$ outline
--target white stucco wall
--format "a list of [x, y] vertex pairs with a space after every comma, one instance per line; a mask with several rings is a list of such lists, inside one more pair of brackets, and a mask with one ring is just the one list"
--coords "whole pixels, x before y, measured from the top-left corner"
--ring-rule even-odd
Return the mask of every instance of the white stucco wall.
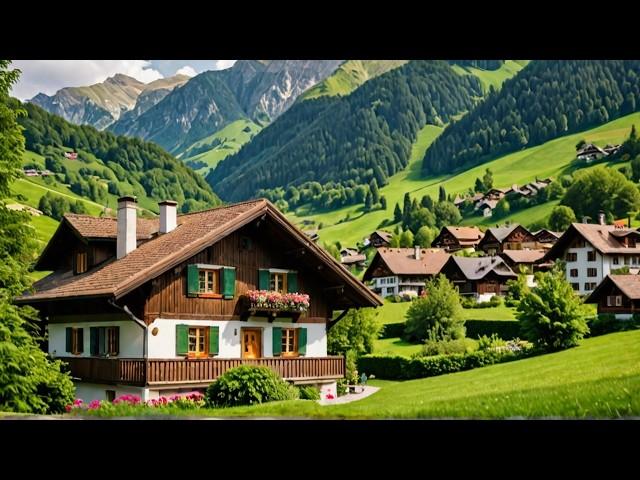
[[74, 382], [76, 389], [75, 399], [82, 399], [86, 404], [93, 400], [106, 400], [106, 390], [115, 390], [116, 398], [122, 395], [129, 394], [139, 395], [144, 402], [150, 398], [150, 390], [140, 387], [130, 387], [101, 384], [78, 382]]
[[[298, 328], [302, 327], [307, 329], [307, 344], [306, 357], [322, 357], [327, 355], [326, 328], [325, 323], [295, 323], [276, 320], [271, 324], [263, 318], [258, 319], [250, 317], [247, 321], [221, 321], [161, 319], [157, 319], [149, 326], [148, 345], [148, 352], [149, 358], [176, 358], [176, 325], [181, 324], [196, 326], [219, 326], [220, 332], [219, 353], [218, 358], [241, 358], [241, 328], [253, 327], [262, 329], [262, 357], [272, 357], [272, 330], [273, 326], [285, 328]], [[155, 327], [159, 328], [157, 335], [153, 336], [151, 332]]]
[[[107, 322], [103, 321], [101, 322], [54, 323], [47, 326], [49, 334], [49, 353], [56, 357], [90, 357], [90, 327], [95, 327], [120, 326], [120, 350], [119, 357], [128, 358], [143, 358], [143, 329], [132, 321], [119, 321]], [[73, 355], [65, 351], [66, 343], [66, 327], [84, 328], [83, 337], [84, 353], [77, 355]]]
[[[398, 280], [398, 276], [390, 276], [386, 277], [378, 277], [373, 279], [373, 287], [380, 290], [380, 296], [384, 298], [391, 295], [396, 295], [399, 293]], [[389, 288], [393, 290], [390, 292], [386, 292]]]

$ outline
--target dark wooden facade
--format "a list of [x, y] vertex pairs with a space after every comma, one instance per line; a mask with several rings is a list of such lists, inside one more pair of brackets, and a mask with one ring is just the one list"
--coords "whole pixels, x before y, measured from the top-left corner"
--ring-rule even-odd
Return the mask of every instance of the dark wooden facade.
[[520, 225], [517, 225], [506, 237], [501, 240], [494, 236], [490, 229], [486, 231], [484, 236], [478, 245], [478, 248], [489, 254], [496, 254], [501, 253], [504, 249], [517, 250], [525, 248], [535, 248], [536, 244], [536, 239], [527, 229]]
[[469, 279], [457, 266], [454, 262], [447, 262], [440, 273], [446, 276], [454, 285], [458, 287], [460, 294], [465, 295], [479, 295], [489, 293], [501, 294], [505, 293], [507, 289], [506, 284], [506, 280], [502, 277], [492, 272], [487, 273], [483, 279]]
[[[610, 279], [606, 278], [598, 288], [592, 295], [587, 303], [597, 303], [597, 310], [598, 314], [605, 314], [609, 313], [616, 314], [632, 314], [636, 312], [640, 312], [640, 299], [632, 299], [626, 294], [614, 283]], [[616, 306], [615, 301], [611, 301], [612, 305], [608, 305], [608, 299], [612, 296], [612, 300], [617, 296], [621, 297], [621, 305]]]
[[385, 247], [389, 247], [390, 245], [389, 241], [378, 233], [379, 232], [374, 232], [369, 236], [370, 245], [376, 248]]

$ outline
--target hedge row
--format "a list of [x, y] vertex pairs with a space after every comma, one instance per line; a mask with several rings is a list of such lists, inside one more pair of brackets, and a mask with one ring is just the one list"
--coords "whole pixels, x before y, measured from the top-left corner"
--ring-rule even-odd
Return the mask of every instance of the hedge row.
[[412, 358], [401, 356], [366, 355], [358, 358], [358, 371], [363, 372], [368, 376], [375, 375], [376, 378], [392, 380], [405, 380], [430, 377], [467, 370], [489, 365], [521, 359], [534, 354], [533, 349], [516, 352], [508, 351], [497, 352], [492, 350], [476, 351], [471, 353], [443, 355]]
[[[520, 323], [516, 320], [499, 321], [497, 320], [465, 320], [466, 334], [467, 338], [477, 338], [483, 335], [490, 336], [495, 333], [501, 338], [506, 340], [516, 338], [524, 338], [520, 330]], [[380, 338], [395, 338], [404, 336], [405, 322], [393, 323], [384, 325]]]

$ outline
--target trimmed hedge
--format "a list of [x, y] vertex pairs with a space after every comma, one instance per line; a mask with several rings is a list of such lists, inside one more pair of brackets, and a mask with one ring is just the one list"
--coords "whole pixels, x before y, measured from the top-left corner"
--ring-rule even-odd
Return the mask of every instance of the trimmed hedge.
[[516, 320], [508, 320], [504, 321], [492, 320], [465, 320], [466, 334], [467, 338], [477, 338], [483, 335], [490, 336], [495, 333], [501, 338], [506, 340], [516, 338], [522, 338], [526, 339], [520, 331], [520, 322]]
[[398, 323], [392, 323], [384, 325], [380, 335], [380, 338], [384, 339], [389, 338], [393, 338], [402, 337], [404, 334], [405, 326], [405, 322]]
[[614, 314], [607, 313], [603, 314], [599, 314], [594, 317], [586, 318], [590, 331], [585, 337], [592, 337], [620, 331], [634, 330], [640, 328], [640, 317], [638, 314], [634, 313], [631, 319], [625, 320], [620, 320], [616, 319]]
[[366, 355], [358, 358], [358, 370], [366, 373], [369, 377], [373, 374], [376, 378], [392, 380], [406, 380], [430, 377], [472, 369], [484, 366], [516, 360], [534, 355], [535, 351], [532, 349], [519, 352], [503, 351], [479, 351], [463, 354], [455, 354], [412, 358], [401, 356]]
[[[520, 323], [516, 320], [508, 320], [504, 321], [494, 320], [466, 320], [464, 324], [466, 328], [466, 337], [476, 339], [483, 335], [490, 336], [495, 333], [501, 338], [506, 340], [516, 338], [521, 338], [525, 339], [520, 330]], [[405, 322], [393, 323], [384, 325], [380, 338], [391, 338], [404, 337]]]

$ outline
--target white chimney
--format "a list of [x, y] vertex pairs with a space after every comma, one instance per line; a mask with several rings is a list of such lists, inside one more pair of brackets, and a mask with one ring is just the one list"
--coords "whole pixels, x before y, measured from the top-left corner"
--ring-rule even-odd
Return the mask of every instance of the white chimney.
[[125, 256], [132, 251], [136, 249], [137, 233], [136, 231], [137, 211], [136, 205], [137, 201], [135, 197], [130, 196], [126, 196], [118, 199], [117, 224], [117, 258], [119, 259]]
[[605, 215], [604, 211], [601, 210], [598, 215], [598, 220], [600, 225], [605, 225]]
[[177, 202], [169, 200], [164, 200], [166, 201], [159, 202], [160, 212], [160, 229], [159, 231], [161, 234], [170, 232], [176, 228], [177, 224]]
[[414, 256], [416, 260], [419, 260], [420, 258], [420, 246], [414, 246]]

